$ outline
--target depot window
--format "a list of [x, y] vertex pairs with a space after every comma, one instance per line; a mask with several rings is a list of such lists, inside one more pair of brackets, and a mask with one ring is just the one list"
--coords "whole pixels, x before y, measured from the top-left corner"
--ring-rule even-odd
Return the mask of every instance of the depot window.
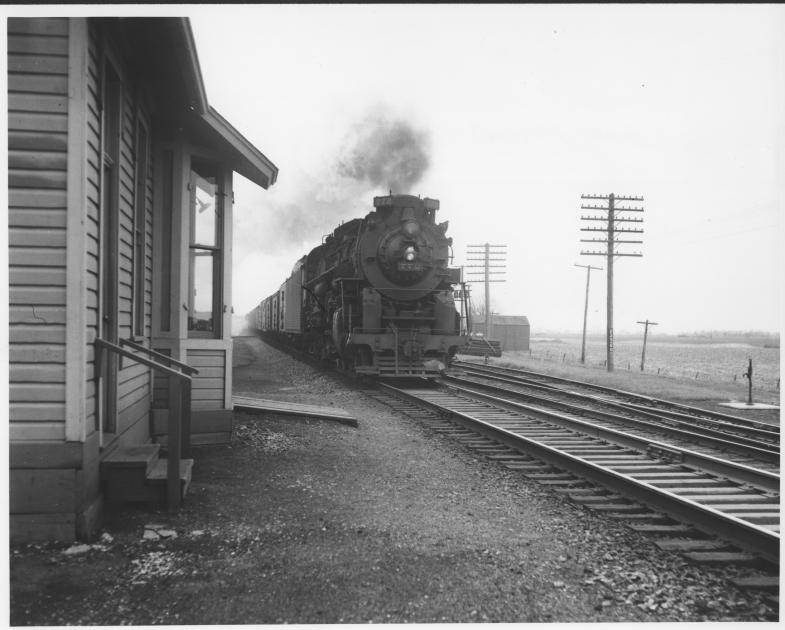
[[217, 170], [201, 164], [194, 164], [191, 171], [190, 184], [190, 219], [189, 272], [188, 337], [221, 337], [222, 297], [221, 279], [222, 275], [222, 234], [223, 194], [220, 175]]

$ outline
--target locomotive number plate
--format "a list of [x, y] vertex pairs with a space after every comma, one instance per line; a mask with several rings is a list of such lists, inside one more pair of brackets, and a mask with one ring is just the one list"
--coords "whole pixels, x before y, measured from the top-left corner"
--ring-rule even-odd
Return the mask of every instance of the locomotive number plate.
[[398, 267], [398, 271], [423, 271], [425, 268], [423, 264], [418, 262], [398, 262], [397, 269]]

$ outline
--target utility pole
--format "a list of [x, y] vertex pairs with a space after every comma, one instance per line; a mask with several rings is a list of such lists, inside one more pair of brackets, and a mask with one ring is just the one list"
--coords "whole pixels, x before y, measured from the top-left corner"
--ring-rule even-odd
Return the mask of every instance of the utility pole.
[[582, 346], [581, 353], [581, 363], [585, 365], [586, 336], [587, 324], [588, 303], [590, 279], [590, 274], [592, 269], [597, 270], [602, 270], [602, 267], [594, 267], [590, 265], [582, 265], [576, 264], [573, 266], [586, 268], [587, 272], [584, 313], [583, 324]]
[[641, 365], [640, 370], [644, 372], [645, 356], [647, 339], [648, 329], [649, 325], [658, 325], [658, 322], [652, 322], [647, 319], [645, 322], [639, 321], [637, 323], [645, 325], [643, 344], [642, 352]]
[[507, 271], [489, 271], [493, 269], [506, 269], [506, 264], [494, 265], [489, 263], [496, 262], [506, 263], [506, 244], [494, 245], [487, 243], [481, 245], [467, 245], [467, 261], [483, 263], [478, 265], [466, 265], [465, 268], [474, 269], [479, 269], [483, 271], [471, 271], [466, 274], [483, 277], [485, 285], [485, 336], [488, 340], [491, 335], [490, 290], [489, 283], [494, 282], [504, 282], [504, 279], [492, 279], [490, 275], [503, 275]]
[[600, 232], [600, 238], [581, 239], [581, 242], [600, 244], [606, 244], [605, 251], [580, 251], [581, 255], [588, 255], [605, 256], [607, 260], [607, 325], [606, 329], [607, 371], [612, 372], [614, 368], [613, 361], [613, 268], [614, 258], [626, 256], [631, 257], [642, 257], [641, 252], [625, 253], [618, 251], [617, 246], [623, 244], [642, 243], [642, 240], [619, 240], [616, 235], [622, 233], [643, 233], [642, 228], [634, 228], [616, 227], [620, 224], [629, 223], [643, 223], [643, 218], [630, 218], [625, 212], [643, 212], [643, 208], [618, 207], [614, 204], [618, 201], [643, 201], [643, 197], [618, 196], [612, 193], [608, 195], [581, 195], [581, 199], [602, 201], [607, 202], [608, 206], [600, 205], [581, 205], [581, 209], [603, 211], [608, 215], [592, 216], [581, 216], [581, 220], [588, 221], [598, 221], [607, 224], [603, 227], [591, 227], [581, 228], [581, 231], [594, 232]]

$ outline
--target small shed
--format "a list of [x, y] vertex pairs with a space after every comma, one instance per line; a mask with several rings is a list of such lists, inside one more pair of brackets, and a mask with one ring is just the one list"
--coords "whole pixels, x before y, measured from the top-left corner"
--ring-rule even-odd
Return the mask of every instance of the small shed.
[[[530, 350], [530, 326], [528, 318], [524, 316], [492, 314], [491, 323], [491, 329], [489, 338], [500, 342], [502, 351]], [[473, 323], [473, 332], [478, 333], [486, 334], [484, 321]]]

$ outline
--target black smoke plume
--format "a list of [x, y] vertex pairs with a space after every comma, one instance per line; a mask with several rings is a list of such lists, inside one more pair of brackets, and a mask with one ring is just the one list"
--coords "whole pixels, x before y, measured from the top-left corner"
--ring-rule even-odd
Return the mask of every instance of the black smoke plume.
[[367, 118], [353, 129], [348, 136], [343, 155], [338, 162], [337, 171], [339, 175], [379, 187], [386, 191], [391, 189], [394, 194], [402, 194], [410, 192], [413, 186], [421, 180], [429, 165], [429, 159], [427, 153], [428, 138], [425, 132], [416, 130], [405, 120], [391, 120], [385, 117], [377, 115]]
[[234, 237], [237, 260], [242, 259], [244, 252], [260, 249], [273, 254], [294, 245], [302, 245], [304, 255], [343, 222], [362, 216], [373, 210], [373, 196], [387, 195], [390, 190], [395, 194], [409, 193], [422, 178], [429, 165], [427, 150], [429, 141], [427, 132], [415, 129], [408, 121], [388, 117], [378, 113], [368, 117], [348, 130], [335, 157], [321, 174], [287, 173], [282, 170], [277, 187], [281, 188], [285, 177], [292, 177], [297, 181], [292, 186], [294, 193], [286, 199], [276, 198], [278, 191], [261, 192], [255, 190], [247, 211], [236, 212]]

